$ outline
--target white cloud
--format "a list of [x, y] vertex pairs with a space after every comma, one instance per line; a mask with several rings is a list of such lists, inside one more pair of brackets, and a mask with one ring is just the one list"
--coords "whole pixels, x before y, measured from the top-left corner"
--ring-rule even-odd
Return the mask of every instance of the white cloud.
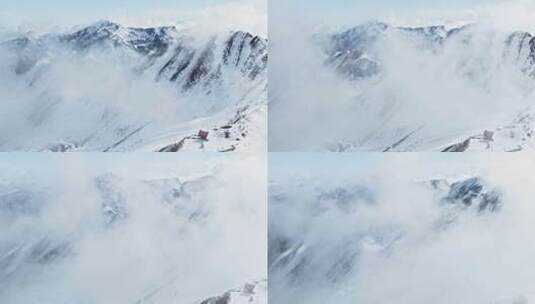
[[[4, 196], [0, 210], [0, 279], [0, 303], [133, 303], [139, 302], [170, 303], [177, 300], [187, 303], [194, 303], [242, 286], [248, 281], [266, 279], [265, 255], [266, 249], [266, 165], [262, 157], [204, 156], [177, 154], [170, 156], [136, 154], [101, 155], [80, 153], [60, 156], [55, 154], [29, 155], [3, 155], [0, 159], [0, 195], [8, 195], [20, 188], [35, 195], [36, 213], [10, 212]], [[111, 203], [124, 208], [126, 216], [110, 225], [103, 206]], [[108, 176], [113, 175], [107, 188], [98, 187], [95, 178]], [[67, 256], [55, 255], [54, 248], [67, 244]], [[258, 174], [245, 177], [251, 169]], [[6, 251], [15, 259], [5, 258]]]
[[[535, 298], [535, 290], [532, 286], [535, 248], [532, 241], [534, 222], [533, 188], [535, 164], [530, 154], [495, 154], [462, 155], [382, 154], [371, 168], [355, 166], [353, 174], [342, 182], [332, 183], [342, 168], [348, 165], [335, 160], [341, 156], [333, 155], [330, 173], [325, 174], [297, 172], [298, 178], [291, 178], [289, 183], [287, 174], [271, 175], [270, 179], [278, 183], [270, 202], [270, 238], [289, 241], [287, 245], [305, 244], [295, 257], [289, 257], [287, 266], [273, 267], [270, 273], [271, 299], [279, 303], [438, 303], [531, 303]], [[461, 175], [482, 176], [487, 183], [485, 190], [497, 189], [502, 194], [503, 208], [497, 213], [479, 213], [474, 209], [454, 208], [440, 200], [445, 196], [420, 182], [436, 178], [438, 174], [455, 179]], [[341, 208], [343, 201], [319, 199], [319, 194], [336, 188], [350, 190], [354, 185], [364, 186], [372, 191], [375, 203], [365, 203], [360, 196], [351, 197], [343, 206], [352, 205], [351, 211]], [[366, 163], [370, 159], [376, 161], [378, 157], [355, 153], [356, 163]], [[448, 222], [453, 211], [458, 217]]]
[[143, 15], [113, 14], [109, 18], [124, 25], [133, 26], [140, 26], [144, 27], [162, 25], [175, 25], [182, 28], [198, 27], [206, 29], [212, 32], [216, 31], [239, 30], [248, 31], [258, 35], [267, 36], [267, 16], [266, 9], [261, 0], [248, 1], [246, 0], [239, 0], [195, 10], [156, 10], [150, 11]]
[[[506, 46], [504, 42], [512, 30], [529, 29], [530, 25], [535, 26], [533, 4], [526, 2], [503, 3], [453, 11], [395, 11], [391, 13], [379, 12], [367, 15], [365, 11], [353, 14], [356, 9], [325, 14], [322, 19], [307, 11], [302, 18], [294, 18], [300, 11], [296, 7], [279, 0], [270, 6], [270, 100], [270, 148], [277, 150], [323, 150], [336, 147], [340, 143], [354, 146], [362, 150], [383, 150], [408, 134], [415, 133], [409, 140], [413, 146], [407, 145], [412, 150], [437, 150], [458, 140], [481, 133], [487, 128], [495, 128], [511, 124], [517, 114], [530, 105], [534, 86], [532, 79], [521, 73], [520, 64], [511, 59], [503, 60]], [[467, 30], [475, 35], [468, 47], [455, 36], [437, 50], [413, 37], [391, 32], [378, 43], [363, 49], [366, 57], [378, 62], [382, 73], [379, 78], [368, 81], [352, 82], [336, 71], [336, 66], [324, 64], [328, 56], [335, 57], [326, 53], [317, 39], [310, 39], [314, 35], [338, 31], [347, 26], [355, 26], [371, 19], [388, 22], [394, 25], [431, 25], [446, 24], [450, 26], [476, 22], [480, 25]]]

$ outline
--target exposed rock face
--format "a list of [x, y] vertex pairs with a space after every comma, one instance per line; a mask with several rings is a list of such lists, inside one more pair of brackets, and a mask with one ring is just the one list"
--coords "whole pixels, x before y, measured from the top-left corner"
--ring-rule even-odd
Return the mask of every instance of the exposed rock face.
[[[323, 39], [322, 43], [328, 58], [327, 63], [335, 66], [337, 70], [351, 80], [357, 80], [376, 76], [381, 73], [381, 61], [380, 50], [386, 41], [392, 37], [400, 37], [413, 38], [427, 48], [439, 51], [447, 44], [455, 40], [463, 42], [467, 45], [474, 44], [479, 37], [471, 31], [473, 24], [448, 30], [444, 26], [412, 27], [397, 27], [379, 22], [370, 22], [352, 28], [342, 32], [333, 34]], [[535, 77], [535, 38], [529, 32], [515, 32], [508, 35], [503, 43], [503, 61], [514, 62], [525, 74]]]
[[[14, 138], [22, 143], [9, 143], [5, 150], [22, 150], [59, 152], [76, 151], [120, 151], [134, 149], [150, 141], [150, 151], [176, 152], [186, 150], [233, 151], [243, 145], [244, 136], [231, 134], [226, 137], [217, 136], [217, 143], [211, 142], [205, 146], [188, 140], [181, 140], [201, 129], [210, 130], [224, 125], [235, 116], [250, 114], [243, 110], [250, 107], [263, 112], [267, 102], [267, 39], [242, 31], [215, 33], [207, 36], [171, 27], [138, 28], [126, 27], [112, 22], [104, 21], [66, 33], [52, 33], [36, 37], [31, 34], [22, 34], [18, 37], [1, 43], [0, 47], [14, 58], [9, 70], [23, 83], [28, 85], [28, 91], [35, 90], [38, 101], [27, 119], [36, 132], [56, 123], [51, 117], [64, 109], [80, 104], [80, 113], [86, 107], [96, 112], [92, 128], [74, 135], [62, 130], [46, 139], [38, 140], [29, 147], [24, 147], [25, 140]], [[79, 61], [85, 64], [112, 64], [137, 81], [151, 82], [147, 85], [150, 90], [166, 89], [162, 94], [167, 99], [176, 92], [177, 122], [161, 122], [156, 118], [138, 114], [134, 116], [122, 114], [136, 109], [121, 110], [104, 102], [107, 96], [88, 96], [82, 100], [66, 102], [61, 90], [63, 83], [55, 84], [48, 72], [68, 65], [68, 70], [75, 69]], [[158, 107], [159, 96], [140, 97]], [[200, 118], [207, 118], [204, 125], [186, 124]], [[250, 130], [248, 125], [240, 123], [240, 128], [246, 129], [238, 134], [247, 134]], [[192, 125], [191, 131], [177, 125]], [[170, 139], [161, 140], [162, 133]], [[180, 115], [189, 115], [190, 121]], [[101, 92], [96, 88], [96, 95]]]
[[247, 303], [256, 304], [267, 303], [266, 292], [265, 288], [266, 282], [261, 280], [260, 282], [246, 283], [242, 288], [230, 290], [222, 295], [209, 298], [199, 303], [200, 304], [234, 304]]
[[464, 152], [470, 147], [470, 143], [472, 139], [473, 138], [470, 138], [460, 143], [449, 146], [441, 151], [442, 152]]
[[389, 28], [388, 24], [380, 23], [370, 23], [364, 25], [358, 26], [341, 33], [335, 34], [323, 40], [323, 45], [328, 57], [327, 63], [333, 65], [342, 74], [352, 80], [356, 80], [371, 77], [380, 73], [380, 63], [374, 54], [376, 45], [384, 34]]
[[[464, 180], [455, 182], [449, 185], [449, 189], [447, 194], [443, 199], [443, 201], [451, 204], [459, 204], [468, 207], [474, 206], [480, 212], [488, 211], [489, 212], [494, 212], [499, 210], [503, 203], [501, 193], [495, 189], [489, 189], [484, 180], [478, 177], [475, 177]], [[438, 181], [434, 181], [435, 184]]]
[[26, 73], [36, 64], [40, 54], [36, 54], [35, 50], [50, 51], [51, 47], [57, 46], [70, 49], [77, 52], [88, 52], [95, 49], [118, 49], [136, 54], [142, 59], [147, 61], [150, 65], [144, 65], [145, 70], [152, 65], [157, 65], [157, 78], [177, 82], [181, 88], [186, 90], [201, 84], [206, 87], [225, 76], [225, 68], [239, 72], [250, 80], [254, 80], [266, 70], [268, 57], [267, 52], [267, 40], [249, 33], [240, 31], [230, 33], [226, 36], [213, 36], [200, 45], [196, 43], [190, 43], [197, 38], [180, 32], [174, 27], [138, 28], [131, 28], [107, 21], [103, 21], [70, 33], [62, 34], [51, 34], [36, 38], [28, 37], [18, 38], [2, 43], [6, 46], [20, 54], [26, 53], [35, 55], [32, 61], [22, 55], [18, 73]]
[[255, 80], [257, 76], [265, 71], [267, 66], [267, 44], [265, 40], [259, 37], [243, 32], [234, 32], [231, 36], [226, 38], [221, 46], [218, 45], [218, 37], [213, 37], [202, 47], [198, 50], [192, 49], [184, 45], [178, 45], [173, 52], [174, 54], [163, 66], [158, 73], [158, 79], [164, 78], [170, 81], [175, 81], [182, 84], [182, 88], [185, 90], [197, 85], [201, 85], [207, 87], [213, 83], [220, 81], [227, 69], [231, 69], [240, 73], [251, 80]]
[[531, 33], [525, 32], [515, 32], [508, 37], [506, 41], [506, 49], [504, 53], [504, 58], [513, 62], [517, 64], [523, 72], [533, 77], [535, 76], [535, 70], [534, 72], [535, 64], [535, 37], [533, 37]]
[[57, 37], [59, 41], [68, 45], [79, 51], [87, 51], [91, 48], [98, 47], [124, 47], [143, 55], [158, 57], [163, 55], [168, 49], [173, 42], [174, 37], [179, 34], [175, 27], [141, 28], [125, 28], [115, 23], [104, 21], [79, 30]]

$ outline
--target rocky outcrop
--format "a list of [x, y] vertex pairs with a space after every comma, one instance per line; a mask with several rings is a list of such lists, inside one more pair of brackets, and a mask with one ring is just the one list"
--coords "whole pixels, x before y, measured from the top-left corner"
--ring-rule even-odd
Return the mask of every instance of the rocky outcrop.
[[[351, 80], [357, 80], [375, 76], [381, 74], [381, 66], [380, 49], [389, 38], [393, 36], [417, 39], [426, 48], [438, 51], [451, 41], [457, 41], [469, 45], [475, 42], [478, 37], [485, 34], [477, 34], [471, 30], [476, 25], [470, 25], [449, 29], [441, 25], [422, 27], [397, 27], [379, 22], [370, 22], [352, 28], [342, 32], [333, 34], [322, 40], [322, 44], [328, 58], [327, 63], [334, 66], [340, 73]], [[503, 42], [503, 61], [512, 62], [518, 66], [520, 70], [531, 77], [535, 77], [535, 38], [531, 33], [519, 31], [509, 34]]]
[[[135, 54], [148, 61], [149, 65], [143, 66], [147, 71], [150, 65], [158, 65], [156, 78], [177, 82], [182, 89], [187, 90], [199, 84], [207, 86], [225, 76], [225, 68], [240, 72], [246, 79], [253, 80], [266, 71], [268, 58], [267, 51], [267, 40], [243, 31], [232, 32], [227, 35], [214, 35], [199, 45], [203, 39], [179, 31], [174, 27], [135, 28], [122, 26], [105, 20], [66, 34], [51, 34], [35, 38], [29, 36], [25, 36], [2, 43], [19, 54], [28, 54], [26, 60], [21, 60], [17, 70], [18, 74], [28, 72], [37, 62], [43, 50], [51, 49], [56, 46], [71, 49], [77, 52], [85, 53], [95, 49], [117, 49]], [[36, 49], [42, 50], [36, 53]], [[34, 55], [31, 59], [30, 54]]]
[[246, 283], [242, 288], [230, 290], [219, 296], [215, 296], [202, 301], [198, 304], [230, 304], [249, 303], [254, 304], [267, 303], [266, 292], [261, 290], [266, 288], [266, 281], [257, 281], [259, 282]]

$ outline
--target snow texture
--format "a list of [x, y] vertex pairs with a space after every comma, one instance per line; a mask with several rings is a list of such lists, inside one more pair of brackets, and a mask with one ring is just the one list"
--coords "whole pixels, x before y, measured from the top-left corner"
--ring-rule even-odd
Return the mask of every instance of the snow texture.
[[[193, 29], [178, 29], [174, 27], [134, 28], [107, 21], [102, 21], [86, 26], [81, 26], [68, 31], [43, 34], [15, 33], [0, 41], [0, 81], [4, 84], [0, 88], [0, 151], [168, 151], [262, 151], [265, 146], [267, 101], [267, 39], [242, 31], [210, 33]], [[210, 132], [207, 140], [201, 140], [197, 135], [201, 130]]]

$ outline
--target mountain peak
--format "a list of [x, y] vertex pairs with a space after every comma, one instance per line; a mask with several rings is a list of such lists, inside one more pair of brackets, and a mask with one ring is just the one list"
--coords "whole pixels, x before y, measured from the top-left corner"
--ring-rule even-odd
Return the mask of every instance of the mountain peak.
[[383, 32], [387, 30], [392, 27], [388, 24], [380, 21], [374, 20], [373, 20], [358, 25], [353, 27], [348, 30], [348, 32], [373, 32], [378, 33]]
[[104, 28], [111, 29], [117, 29], [121, 27], [119, 24], [108, 20], [101, 20], [94, 23], [87, 27], [87, 28], [104, 29]]

